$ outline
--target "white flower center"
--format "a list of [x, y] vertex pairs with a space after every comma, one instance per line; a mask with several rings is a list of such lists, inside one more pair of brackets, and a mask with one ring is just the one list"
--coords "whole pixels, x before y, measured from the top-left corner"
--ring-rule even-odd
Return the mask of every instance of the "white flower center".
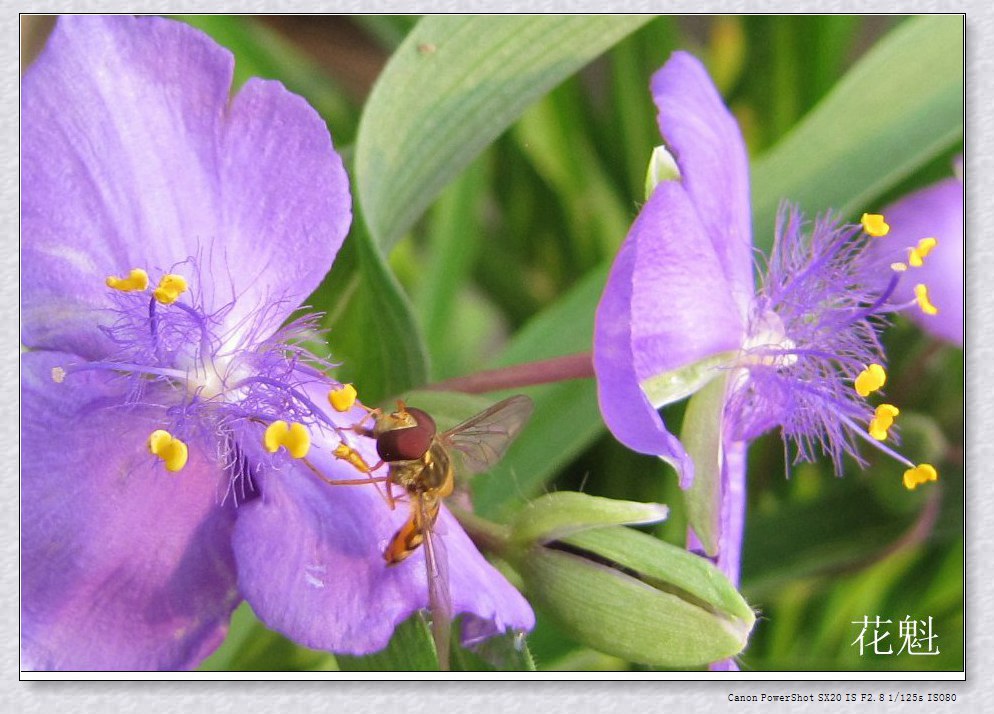
[[743, 345], [744, 365], [762, 365], [778, 367], [789, 367], [797, 363], [798, 357], [794, 352], [797, 344], [787, 336], [783, 323], [779, 316], [774, 311], [767, 311], [751, 322], [750, 331]]

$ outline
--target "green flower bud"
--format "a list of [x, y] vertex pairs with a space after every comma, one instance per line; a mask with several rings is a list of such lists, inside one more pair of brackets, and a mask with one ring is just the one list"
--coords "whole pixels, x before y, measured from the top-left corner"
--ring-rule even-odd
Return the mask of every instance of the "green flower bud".
[[532, 501], [520, 511], [512, 524], [511, 540], [514, 545], [529, 546], [536, 542], [545, 542], [558, 539], [583, 530], [614, 525], [655, 523], [665, 519], [669, 511], [668, 507], [662, 504], [633, 502], [591, 496], [576, 492], [558, 492], [547, 494]]
[[623, 527], [589, 529], [546, 544], [535, 543], [512, 559], [531, 601], [571, 636], [596, 650], [634, 662], [670, 667], [700, 666], [736, 655], [744, 649], [755, 620], [754, 613], [727, 578], [706, 559], [642, 533]]

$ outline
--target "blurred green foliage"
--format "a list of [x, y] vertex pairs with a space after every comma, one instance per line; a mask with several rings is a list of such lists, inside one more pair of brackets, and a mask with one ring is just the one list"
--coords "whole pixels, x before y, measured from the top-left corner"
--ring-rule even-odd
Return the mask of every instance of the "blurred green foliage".
[[[469, 144], [434, 175], [442, 193], [400, 219], [383, 211], [410, 209], [393, 205], [388, 191], [356, 209], [357, 223], [333, 271], [309, 304], [326, 312], [331, 354], [369, 403], [433, 382], [490, 367], [589, 350], [594, 309], [611, 259], [641, 205], [646, 161], [660, 140], [647, 82], [673, 49], [687, 49], [703, 59], [741, 124], [752, 155], [756, 245], [769, 247], [773, 214], [781, 197], [794, 198], [810, 210], [841, 209], [851, 216], [950, 173], [949, 158], [962, 150], [962, 24], [957, 17], [710, 17], [637, 19], [601, 43], [606, 52], [578, 71], [586, 59], [561, 70], [543, 65], [549, 90], [496, 118], [465, 113], [459, 136], [486, 131], [481, 147]], [[848, 463], [844, 479], [835, 479], [827, 462], [786, 468], [782, 443], [774, 433], [751, 445], [742, 593], [759, 614], [749, 647], [738, 659], [745, 670], [957, 670], [963, 668], [963, 352], [936, 342], [900, 319], [885, 337], [892, 363], [888, 397], [910, 417], [904, 447], [929, 449], [942, 479], [912, 493], [899, 486], [901, 468], [870, 452], [867, 470]], [[672, 471], [658, 460], [628, 452], [603, 431], [592, 380], [523, 389], [537, 402], [534, 417], [502, 464], [473, 483], [477, 513], [507, 523], [526, 500], [552, 490], [575, 489], [608, 497], [669, 503], [669, 521], [645, 530], [682, 546], [688, 517]], [[391, 185], [377, 165], [402, 165], [406, 156], [434, 156], [450, 137], [429, 132], [418, 147], [390, 146], [390, 136], [374, 135], [377, 149], [398, 152], [380, 159], [355, 142], [366, 105], [342, 87], [352, 61], [386, 63], [418, 26], [416, 17], [318, 18], [365, 49], [358, 61], [346, 43], [316, 47], [258, 17], [186, 17], [235, 53], [239, 81], [252, 74], [280, 79], [319, 109], [346, 158], [363, 156], [374, 185]], [[244, 604], [236, 614], [229, 639], [204, 667], [236, 669], [417, 669], [432, 666], [416, 652], [431, 641], [416, 618], [399, 629], [392, 649], [367, 661], [309, 652], [264, 629]], [[853, 644], [864, 616], [932, 618], [941, 655], [860, 656]], [[641, 669], [639, 665], [585, 649], [538, 610], [539, 624], [527, 641], [538, 669]], [[497, 71], [467, 49], [437, 71], [459, 74], [461, 60], [483, 75]], [[399, 71], [436, 53], [446, 37], [421, 38]], [[367, 225], [405, 229], [379, 243]], [[489, 666], [458, 651], [454, 666], [469, 669]], [[417, 84], [420, 107], [432, 106], [432, 84]], [[529, 51], [512, 33], [501, 52]], [[680, 424], [682, 404], [666, 409], [667, 423]], [[405, 112], [381, 95], [388, 114]], [[583, 54], [566, 45], [557, 50], [563, 57]], [[386, 256], [377, 247], [401, 239]], [[464, 110], [441, 104], [437, 112]]]

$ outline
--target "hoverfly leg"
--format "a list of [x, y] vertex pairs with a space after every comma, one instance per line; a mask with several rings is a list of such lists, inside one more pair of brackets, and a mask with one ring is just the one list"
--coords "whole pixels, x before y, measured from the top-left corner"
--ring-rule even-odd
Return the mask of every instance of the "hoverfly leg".
[[389, 475], [387, 476], [385, 488], [386, 494], [386, 500], [389, 507], [391, 511], [396, 509], [396, 500], [393, 496], [391, 487], [393, 482]]
[[361, 420], [347, 428], [362, 436], [372, 437], [374, 434], [373, 429], [364, 425], [371, 419], [374, 421], [382, 415], [382, 410], [378, 408], [372, 408], [362, 405], [368, 412]]

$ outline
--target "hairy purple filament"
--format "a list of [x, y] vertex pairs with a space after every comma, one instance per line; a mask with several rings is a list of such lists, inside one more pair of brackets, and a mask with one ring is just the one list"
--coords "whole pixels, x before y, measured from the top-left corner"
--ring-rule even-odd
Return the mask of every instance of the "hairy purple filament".
[[908, 460], [866, 434], [864, 426], [873, 416], [873, 409], [853, 388], [854, 377], [870, 363], [885, 364], [877, 332], [887, 324], [887, 315], [906, 306], [888, 303], [902, 275], [894, 272], [883, 289], [867, 285], [865, 254], [870, 240], [858, 226], [838, 224], [829, 216], [818, 218], [806, 233], [800, 214], [789, 206], [780, 210], [775, 243], [766, 276], [752, 306], [746, 343], [735, 368], [748, 370], [734, 382], [728, 407], [733, 440], [749, 440], [779, 424], [786, 440], [794, 444], [796, 451], [794, 462], [815, 460], [818, 450], [832, 457], [837, 475], [841, 473], [844, 453], [866, 465], [858, 449], [857, 437], [909, 466]]
[[[303, 393], [302, 385], [319, 380], [335, 387], [323, 372], [334, 365], [316, 357], [299, 343], [317, 332], [317, 315], [304, 315], [269, 336], [260, 336], [246, 320], [233, 328], [224, 326], [224, 319], [233, 306], [232, 302], [209, 314], [194, 296], [190, 303], [182, 298], [168, 304], [159, 304], [153, 296], [146, 305], [146, 292], [113, 292], [112, 323], [101, 328], [117, 347], [116, 354], [100, 361], [73, 363], [52, 372], [57, 382], [76, 371], [107, 370], [129, 381], [130, 387], [126, 405], [159, 408], [164, 414], [160, 427], [186, 442], [198, 441], [234, 479], [247, 475], [247, 461], [237, 444], [242, 431], [251, 429], [256, 440], [261, 426], [282, 418], [309, 426], [317, 425], [341, 435], [341, 430], [322, 409]], [[272, 459], [285, 458], [277, 453]]]

